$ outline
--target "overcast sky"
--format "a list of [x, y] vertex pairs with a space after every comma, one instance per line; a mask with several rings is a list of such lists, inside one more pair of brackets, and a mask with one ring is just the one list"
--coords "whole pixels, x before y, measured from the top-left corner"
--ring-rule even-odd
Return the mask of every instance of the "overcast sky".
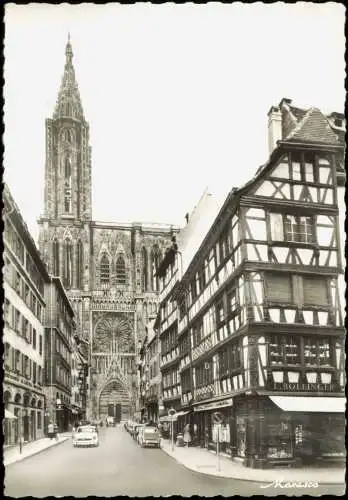
[[90, 125], [92, 153], [92, 199], [94, 220], [119, 221], [148, 221], [184, 224], [184, 214], [192, 209], [207, 186], [221, 200], [232, 187], [244, 184], [267, 159], [267, 111], [284, 97], [292, 98], [294, 105], [315, 106], [325, 111], [344, 111], [344, 8], [336, 3], [314, 4], [303, 2], [295, 4], [196, 4], [75, 5], [7, 5], [5, 21], [5, 178], [35, 240], [37, 236], [37, 218], [43, 211], [45, 144], [45, 118], [52, 116], [64, 67], [66, 42], [70, 30], [76, 75], [86, 118]]

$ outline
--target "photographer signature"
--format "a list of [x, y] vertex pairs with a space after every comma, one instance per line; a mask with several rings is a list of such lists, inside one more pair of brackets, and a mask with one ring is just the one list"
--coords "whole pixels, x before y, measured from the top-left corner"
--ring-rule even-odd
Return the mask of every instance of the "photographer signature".
[[272, 487], [277, 488], [318, 488], [320, 484], [316, 481], [289, 481], [291, 480], [286, 481], [282, 478], [279, 479], [277, 479], [272, 482], [265, 485], [261, 485], [260, 488], [268, 488]]

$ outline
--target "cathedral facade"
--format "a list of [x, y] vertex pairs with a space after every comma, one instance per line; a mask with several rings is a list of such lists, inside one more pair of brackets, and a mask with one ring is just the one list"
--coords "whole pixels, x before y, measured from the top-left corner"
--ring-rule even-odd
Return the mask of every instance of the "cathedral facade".
[[41, 254], [51, 274], [61, 277], [76, 314], [79, 336], [89, 345], [89, 392], [87, 418], [102, 419], [109, 415], [127, 418], [135, 410], [136, 380], [136, 362], [137, 347], [145, 333], [145, 324], [157, 313], [158, 293], [158, 279], [155, 275], [157, 267], [178, 228], [169, 224], [95, 222], [92, 218], [91, 184], [92, 180], [91, 149], [89, 142], [89, 126], [84, 115], [74, 69], [71, 44], [69, 40], [66, 47], [66, 63], [55, 109], [52, 118], [46, 119], [46, 148], [44, 214], [39, 219], [39, 246]]

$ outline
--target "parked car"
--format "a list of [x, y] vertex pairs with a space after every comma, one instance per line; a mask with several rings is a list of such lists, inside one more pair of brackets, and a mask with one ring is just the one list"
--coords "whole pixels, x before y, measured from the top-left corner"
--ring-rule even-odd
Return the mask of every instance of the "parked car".
[[110, 426], [114, 426], [115, 424], [115, 418], [112, 416], [108, 416], [106, 419], [107, 425]]
[[160, 446], [160, 433], [156, 427], [154, 426], [150, 426], [144, 425], [146, 426], [141, 427], [138, 436], [138, 441], [141, 447], [152, 446], [159, 448]]
[[129, 424], [128, 428], [128, 432], [132, 435], [133, 435], [135, 427], [137, 424], [134, 422], [132, 420]]
[[90, 446], [97, 447], [99, 444], [99, 440], [98, 433], [95, 426], [89, 425], [84, 426], [79, 426], [73, 435], [72, 441], [73, 447], [84, 446]]
[[133, 437], [138, 443], [139, 441], [138, 442], [139, 433], [141, 428], [144, 427], [144, 424], [137, 424], [134, 426], [133, 433]]

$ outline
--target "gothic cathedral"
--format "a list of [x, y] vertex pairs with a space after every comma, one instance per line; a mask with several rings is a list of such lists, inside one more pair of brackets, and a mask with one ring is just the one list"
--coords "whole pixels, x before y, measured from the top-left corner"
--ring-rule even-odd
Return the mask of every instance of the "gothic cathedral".
[[112, 408], [121, 408], [123, 420], [133, 411], [136, 383], [136, 354], [138, 341], [144, 337], [146, 324], [156, 313], [158, 298], [158, 278], [154, 275], [157, 265], [177, 228], [171, 225], [135, 223], [126, 224], [92, 221], [91, 183], [91, 148], [89, 144], [89, 126], [85, 118], [74, 71], [72, 46], [69, 39], [66, 48], [66, 61], [63, 76], [53, 117], [46, 120], [46, 148], [44, 214], [38, 221], [40, 227], [39, 248], [51, 274], [61, 277], [75, 311], [79, 337], [87, 341], [90, 364], [89, 399], [87, 417], [93, 419], [105, 418]]

